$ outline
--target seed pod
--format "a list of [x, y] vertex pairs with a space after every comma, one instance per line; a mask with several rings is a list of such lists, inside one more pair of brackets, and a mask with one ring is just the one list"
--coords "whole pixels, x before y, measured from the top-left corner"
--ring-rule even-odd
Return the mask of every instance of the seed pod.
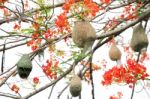
[[138, 52], [142, 51], [141, 50], [141, 49], [146, 48], [147, 48], [149, 42], [148, 41], [147, 35], [145, 34], [145, 30], [142, 25], [141, 23], [137, 25], [136, 25], [133, 30], [133, 34], [131, 40], [130, 45], [133, 51]]
[[118, 47], [117, 47], [115, 43], [113, 43], [110, 48], [109, 52], [109, 56], [112, 61], [116, 61], [121, 59], [121, 52]]
[[76, 74], [71, 80], [70, 85], [70, 92], [73, 97], [76, 97], [80, 95], [82, 87], [81, 81], [80, 76], [79, 78]]
[[22, 56], [18, 62], [17, 65], [17, 70], [20, 77], [24, 79], [28, 77], [32, 69], [32, 63], [28, 54], [26, 54], [22, 55]]
[[[83, 48], [84, 48], [85, 45], [86, 47], [86, 42], [87, 42], [89, 43], [87, 44], [91, 44], [88, 42], [92, 42], [94, 43], [94, 39], [96, 38], [96, 34], [95, 30], [90, 23], [91, 22], [85, 21], [76, 21], [74, 24], [73, 30], [72, 33], [72, 37], [74, 42], [78, 47]], [[89, 45], [89, 46], [93, 46], [91, 45]]]

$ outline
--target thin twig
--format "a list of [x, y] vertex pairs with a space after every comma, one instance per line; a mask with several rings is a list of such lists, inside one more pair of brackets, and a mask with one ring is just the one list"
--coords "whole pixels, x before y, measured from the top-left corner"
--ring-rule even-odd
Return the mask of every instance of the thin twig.
[[25, 1], [21, 0], [22, 8], [22, 13], [24, 13], [24, 7], [25, 9], [24, 5], [24, 2]]
[[58, 97], [57, 95], [57, 99], [59, 99], [62, 94], [69, 86], [69, 84], [67, 85], [63, 88], [64, 89], [60, 91]]
[[92, 73], [93, 75], [92, 62], [92, 55], [90, 58], [90, 69], [89, 67], [90, 71], [90, 76], [92, 89], [92, 99], [95, 99], [94, 88], [94, 82], [93, 77]]
[[[133, 87], [131, 95], [131, 98], [129, 99], [133, 99], [134, 94], [135, 90], [135, 84], [134, 82]], [[136, 62], [138, 63], [140, 58], [141, 52], [141, 50], [138, 54], [138, 56]]]
[[1, 69], [2, 74], [4, 70], [5, 58], [5, 49], [6, 39], [4, 42], [3, 49], [2, 58]]
[[0, 96], [4, 96], [6, 99], [6, 97], [14, 99], [19, 98], [18, 96], [8, 93], [0, 92]]
[[0, 75], [1, 76], [11, 71], [15, 66], [13, 66], [10, 68], [6, 71], [5, 71], [2, 73]]
[[16, 43], [26, 40], [26, 38], [22, 38], [22, 39], [11, 41], [4, 44], [5, 43], [1, 44], [0, 45], [0, 46], [4, 46], [5, 45], [6, 46], [7, 45]]
[[10, 72], [9, 73], [6, 77], [3, 78], [5, 79], [0, 82], [0, 88], [7, 80], [17, 69], [16, 67], [15, 69], [14, 69]]
[[51, 89], [48, 99], [50, 99], [53, 91], [56, 84], [54, 84]]
[[[5, 50], [11, 49], [19, 46], [25, 45], [27, 42], [25, 42], [11, 46], [5, 48]], [[4, 48], [0, 49], [0, 52], [4, 50], [2, 49]]]
[[114, 30], [107, 33], [104, 33], [96, 37], [98, 39], [99, 39], [111, 36], [115, 35], [119, 35], [120, 34], [127, 29], [132, 26], [133, 26], [144, 19], [146, 17], [150, 16], [150, 9], [149, 9], [142, 14], [144, 15], [142, 15], [137, 19], [134, 21], [133, 21], [126, 25], [120, 28]]

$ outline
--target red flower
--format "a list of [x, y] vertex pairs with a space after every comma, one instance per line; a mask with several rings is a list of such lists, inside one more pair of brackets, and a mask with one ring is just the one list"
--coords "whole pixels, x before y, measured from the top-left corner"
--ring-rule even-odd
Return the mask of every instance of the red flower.
[[133, 84], [136, 83], [137, 79], [131, 74], [130, 73], [126, 73], [124, 76], [124, 82], [128, 84], [133, 83]]
[[71, 5], [75, 4], [74, 3], [82, 1], [83, 0], [65, 0], [65, 3], [62, 8], [64, 11], [68, 13], [70, 9]]
[[63, 5], [62, 9], [66, 11], [68, 13], [69, 10], [71, 5], [66, 3], [66, 4]]
[[57, 18], [55, 22], [56, 26], [61, 27], [66, 26], [66, 21], [67, 19], [65, 14], [63, 13], [61, 14], [58, 16], [57, 15], [58, 20]]
[[40, 37], [39, 33], [36, 32], [31, 35], [32, 39], [31, 40], [27, 42], [27, 46], [30, 46], [32, 50], [33, 51], [37, 50], [37, 48], [41, 45], [42, 39], [38, 37]]
[[47, 60], [46, 62], [47, 64], [42, 66], [42, 68], [45, 74], [52, 79], [56, 79], [57, 77], [57, 71], [59, 70], [58, 65], [59, 65], [59, 61], [53, 59], [51, 60]]
[[21, 28], [20, 24], [15, 23], [14, 27], [12, 27], [16, 30], [19, 30]]
[[99, 0], [102, 2], [106, 4], [108, 4], [112, 1], [110, 0]]
[[36, 84], [40, 83], [39, 82], [39, 78], [38, 77], [34, 77], [33, 79], [33, 83]]
[[75, 0], [65, 0], [65, 2], [71, 4], [75, 3]]
[[119, 99], [115, 96], [110, 96], [109, 99]]
[[93, 2], [93, 0], [84, 0], [84, 4], [87, 5]]
[[99, 10], [99, 8], [97, 4], [91, 2], [91, 3], [86, 4], [87, 9], [88, 7], [89, 13], [93, 16], [97, 15], [96, 14]]
[[110, 99], [122, 99], [120, 98], [124, 95], [120, 92], [118, 92], [117, 95], [113, 95], [108, 98]]
[[140, 62], [143, 62], [145, 60], [149, 60], [150, 58], [148, 53], [144, 52], [142, 52], [140, 60]]
[[33, 39], [37, 39], [39, 35], [38, 33], [33, 33], [32, 36]]
[[34, 40], [31, 40], [27, 42], [27, 46], [32, 46], [30, 45], [34, 44]]
[[60, 13], [62, 14], [58, 15], [56, 20], [55, 21], [56, 28], [57, 26], [60, 31], [61, 31], [69, 29], [68, 28], [68, 24], [69, 24], [65, 13]]
[[31, 50], [32, 48], [32, 52], [33, 51], [37, 50], [38, 47], [36, 45], [32, 45]]
[[149, 75], [150, 74], [146, 73], [142, 75], [141, 78], [142, 80], [146, 80], [144, 79], [149, 76]]
[[3, 12], [4, 16], [10, 16], [11, 14], [9, 10], [5, 8], [4, 7]]
[[0, 3], [4, 3], [9, 0], [0, 0]]
[[45, 33], [44, 31], [44, 35], [46, 39], [48, 39], [52, 37], [53, 36], [55, 36], [53, 34], [55, 33], [50, 29], [48, 29]]
[[12, 88], [11, 86], [11, 90], [17, 93], [18, 93], [19, 89], [19, 88], [16, 84], [13, 84]]
[[105, 81], [102, 81], [103, 86], [104, 85], [108, 85], [112, 83], [112, 78], [113, 74], [112, 76], [112, 70], [108, 70], [110, 71], [106, 71], [103, 76], [104, 80]]

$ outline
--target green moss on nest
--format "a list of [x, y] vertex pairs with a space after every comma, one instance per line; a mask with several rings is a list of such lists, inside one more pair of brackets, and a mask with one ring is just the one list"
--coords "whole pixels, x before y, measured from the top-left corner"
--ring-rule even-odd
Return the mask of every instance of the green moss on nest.
[[28, 77], [32, 69], [32, 63], [28, 54], [26, 54], [22, 55], [22, 56], [18, 62], [17, 65], [17, 70], [20, 77], [24, 79]]

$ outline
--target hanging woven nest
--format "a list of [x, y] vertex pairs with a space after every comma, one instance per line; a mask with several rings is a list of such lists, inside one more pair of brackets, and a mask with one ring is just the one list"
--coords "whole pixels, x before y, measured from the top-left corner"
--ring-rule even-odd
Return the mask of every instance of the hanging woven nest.
[[71, 80], [70, 85], [70, 92], [73, 97], [76, 97], [80, 95], [82, 87], [81, 80], [79, 76], [75, 75], [74, 76]]
[[20, 77], [24, 79], [28, 77], [32, 69], [32, 63], [28, 54], [26, 54], [22, 55], [22, 56], [18, 62], [17, 65], [17, 70]]
[[143, 27], [141, 23], [137, 25], [136, 25], [133, 30], [133, 34], [131, 40], [130, 45], [133, 51], [138, 52], [142, 51], [141, 50], [141, 49], [146, 48], [147, 48], [148, 44], [149, 44], [147, 36], [145, 33], [145, 29]]
[[89, 21], [76, 21], [74, 24], [73, 30], [72, 33], [72, 37], [74, 42], [78, 47], [83, 48], [84, 48], [86, 42], [94, 41], [95, 37], [96, 39], [96, 34], [95, 30], [92, 26]]
[[110, 48], [109, 51], [109, 56], [112, 61], [116, 61], [121, 59], [121, 53], [120, 49], [116, 46], [116, 43], [113, 43]]

